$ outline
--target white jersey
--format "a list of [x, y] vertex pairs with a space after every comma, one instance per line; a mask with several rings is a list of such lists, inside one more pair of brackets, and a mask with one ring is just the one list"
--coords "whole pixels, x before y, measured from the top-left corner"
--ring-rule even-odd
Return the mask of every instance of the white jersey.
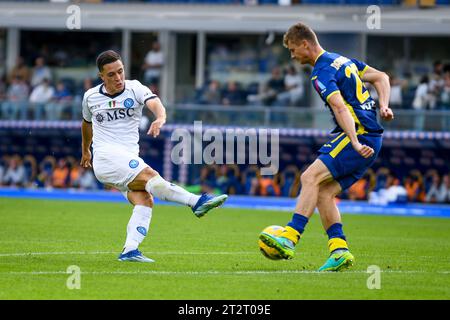
[[85, 121], [92, 123], [93, 133], [93, 147], [94, 155], [97, 151], [112, 152], [118, 148], [139, 155], [139, 126], [142, 115], [142, 111], [146, 101], [156, 97], [149, 88], [143, 85], [138, 80], [125, 80], [124, 90], [112, 96], [104, 92], [104, 83], [88, 90], [84, 95], [82, 105], [82, 113]]

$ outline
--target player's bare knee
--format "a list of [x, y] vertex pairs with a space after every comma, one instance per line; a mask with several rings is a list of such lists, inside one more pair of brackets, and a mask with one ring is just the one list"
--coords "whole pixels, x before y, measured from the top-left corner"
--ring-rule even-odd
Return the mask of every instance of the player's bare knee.
[[303, 173], [302, 173], [300, 178], [303, 186], [307, 185], [311, 185], [318, 184], [317, 181], [316, 175], [312, 174], [314, 173], [308, 170]]
[[145, 179], [148, 180], [158, 175], [159, 175], [159, 173], [153, 169], [149, 167], [147, 167], [143, 169], [141, 173], [144, 175], [145, 175]]

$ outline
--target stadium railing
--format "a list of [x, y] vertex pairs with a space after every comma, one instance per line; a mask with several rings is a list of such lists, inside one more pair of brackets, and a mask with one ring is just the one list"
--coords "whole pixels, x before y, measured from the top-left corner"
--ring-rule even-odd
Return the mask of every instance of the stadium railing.
[[[191, 124], [195, 121], [201, 121], [205, 124], [227, 126], [275, 127], [280, 128], [299, 128], [330, 129], [332, 126], [330, 113], [323, 108], [267, 106], [233, 106], [186, 104], [166, 104], [168, 123], [177, 124]], [[81, 120], [81, 107], [79, 102], [51, 103], [44, 105], [31, 104], [27, 102], [11, 103], [0, 100], [0, 119], [2, 123], [10, 121], [27, 121], [32, 120], [47, 121], [70, 120], [74, 121]], [[450, 132], [450, 110], [429, 110], [399, 109], [395, 111], [395, 121], [382, 123], [385, 128], [391, 130], [401, 130], [445, 132]]]
[[[192, 123], [195, 121], [202, 121], [209, 124], [220, 125], [277, 127], [288, 128], [303, 128], [330, 129], [331, 125], [331, 117], [328, 111], [323, 108], [293, 107], [238, 106], [204, 105], [182, 104], [168, 106], [168, 118], [171, 123]], [[394, 110], [395, 114], [395, 121], [391, 122], [383, 122], [383, 126], [387, 129], [398, 130], [435, 131], [450, 131], [450, 110], [413, 110]]]

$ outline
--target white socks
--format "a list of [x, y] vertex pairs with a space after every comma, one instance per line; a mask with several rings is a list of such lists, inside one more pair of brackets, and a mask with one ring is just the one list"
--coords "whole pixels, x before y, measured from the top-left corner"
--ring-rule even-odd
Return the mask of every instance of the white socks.
[[[191, 193], [176, 185], [165, 180], [160, 176], [158, 175], [149, 180], [145, 186], [145, 190], [161, 200], [174, 202], [190, 206], [191, 207], [195, 206], [200, 196]], [[148, 232], [149, 227], [152, 215], [152, 208], [140, 205], [136, 205], [133, 210], [133, 213], [127, 226], [127, 238], [124, 247], [123, 254], [138, 248], [139, 244], [143, 241]]]
[[178, 186], [163, 179], [161, 176], [157, 175], [149, 180], [146, 185], [145, 188], [146, 191], [161, 200], [174, 202], [190, 206], [191, 207], [195, 206], [200, 196], [191, 193]]
[[127, 236], [123, 252], [124, 253], [137, 249], [139, 245], [144, 239], [148, 232], [149, 227], [152, 215], [152, 208], [146, 206], [136, 205], [133, 210], [132, 215], [127, 226]]

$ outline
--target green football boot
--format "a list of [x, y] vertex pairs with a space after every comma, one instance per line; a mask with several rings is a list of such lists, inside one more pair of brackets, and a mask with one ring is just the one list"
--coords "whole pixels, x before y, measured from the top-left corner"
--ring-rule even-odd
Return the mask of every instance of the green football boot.
[[341, 271], [348, 268], [352, 266], [354, 261], [354, 256], [347, 250], [335, 250], [337, 251], [333, 252], [327, 260], [324, 265], [319, 268], [319, 271]]
[[278, 236], [277, 236], [264, 232], [260, 234], [259, 238], [263, 243], [277, 251], [283, 259], [287, 259], [288, 260], [293, 258], [295, 249], [295, 246], [298, 242], [300, 238], [300, 234], [294, 229], [288, 226], [287, 226], [283, 232]]

